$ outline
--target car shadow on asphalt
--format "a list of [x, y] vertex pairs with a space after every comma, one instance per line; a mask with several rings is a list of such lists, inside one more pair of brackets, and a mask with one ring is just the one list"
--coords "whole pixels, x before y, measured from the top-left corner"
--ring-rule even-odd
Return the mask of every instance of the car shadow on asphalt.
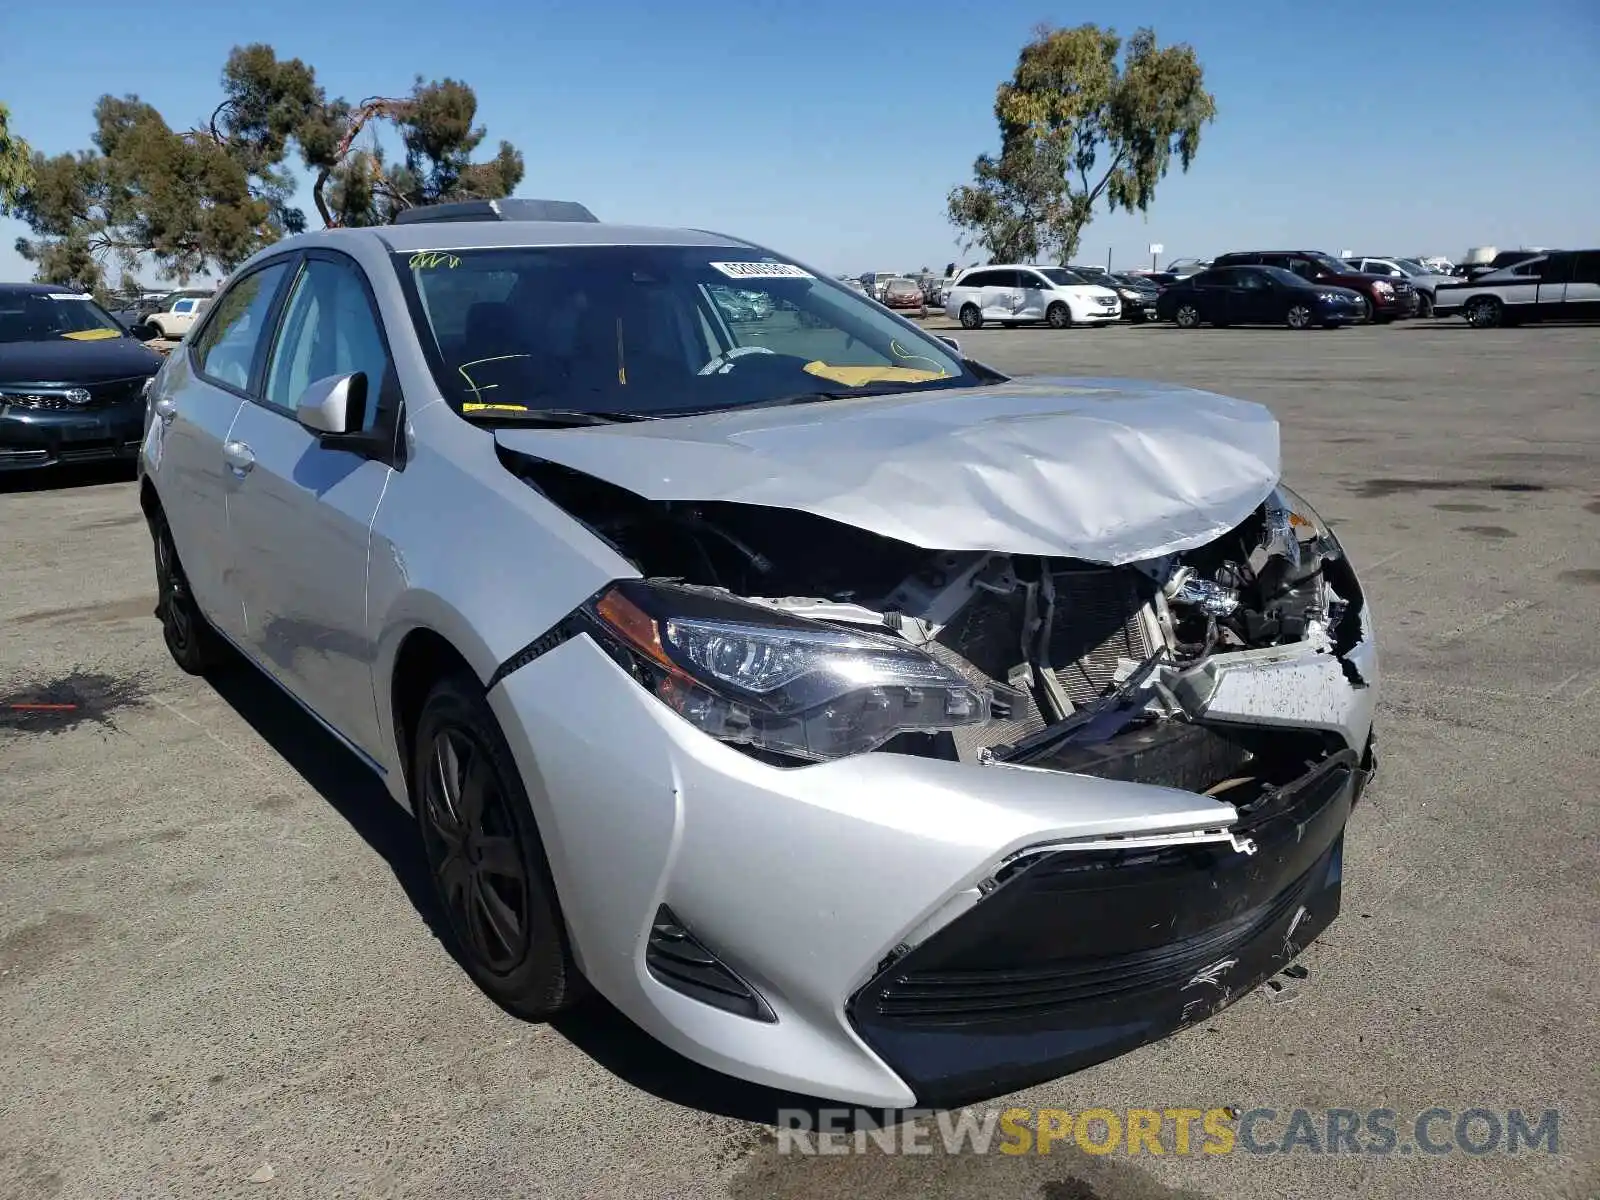
[[[413, 818], [389, 794], [384, 784], [365, 764], [249, 664], [236, 661], [207, 679], [220, 697], [261, 736], [388, 865], [419, 917], [464, 972], [443, 912], [437, 902]], [[599, 1065], [634, 1087], [674, 1104], [740, 1120], [776, 1124], [780, 1112], [807, 1110], [815, 1121], [825, 1101], [741, 1081], [696, 1064], [656, 1041], [600, 996], [591, 992], [577, 1006], [550, 1021], [553, 1028]]]

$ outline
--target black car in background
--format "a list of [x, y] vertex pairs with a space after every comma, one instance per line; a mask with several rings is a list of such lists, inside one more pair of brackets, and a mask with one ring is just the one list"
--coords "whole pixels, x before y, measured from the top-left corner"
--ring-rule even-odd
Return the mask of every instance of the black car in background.
[[0, 472], [86, 462], [135, 459], [142, 439], [147, 385], [162, 364], [163, 358], [137, 341], [88, 296], [49, 284], [0, 284]]
[[1172, 321], [1183, 328], [1195, 328], [1205, 322], [1217, 326], [1252, 324], [1286, 325], [1290, 328], [1334, 327], [1363, 320], [1366, 310], [1364, 296], [1351, 289], [1310, 282], [1288, 270], [1267, 266], [1234, 266], [1209, 269], [1165, 287], [1159, 294], [1156, 310], [1159, 320]]
[[1320, 251], [1310, 250], [1290, 251], [1229, 252], [1213, 260], [1212, 267], [1229, 267], [1255, 265], [1283, 268], [1314, 284], [1354, 290], [1366, 299], [1368, 317], [1376, 324], [1416, 316], [1420, 299], [1409, 281], [1351, 270], [1347, 264]]
[[1106, 273], [1090, 280], [1116, 290], [1121, 300], [1122, 320], [1137, 323], [1156, 320], [1156, 305], [1160, 287], [1141, 275], [1126, 273]]

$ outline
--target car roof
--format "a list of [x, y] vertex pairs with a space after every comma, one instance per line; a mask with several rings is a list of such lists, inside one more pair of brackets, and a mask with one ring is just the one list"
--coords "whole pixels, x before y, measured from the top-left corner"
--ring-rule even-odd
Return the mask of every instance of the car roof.
[[755, 248], [748, 242], [726, 235], [702, 230], [586, 222], [550, 221], [452, 221], [316, 231], [298, 236], [274, 247], [326, 245], [333, 246], [359, 239], [376, 239], [392, 252], [401, 253], [432, 249], [468, 249], [551, 246], [682, 246]]
[[58, 294], [87, 295], [87, 293], [79, 290], [73, 285], [54, 283], [0, 283], [0, 294], [19, 295], [53, 295]]

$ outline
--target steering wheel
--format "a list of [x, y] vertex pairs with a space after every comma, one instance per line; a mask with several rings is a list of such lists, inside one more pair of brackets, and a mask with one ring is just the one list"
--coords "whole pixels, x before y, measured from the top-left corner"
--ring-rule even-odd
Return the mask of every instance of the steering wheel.
[[776, 351], [764, 346], [741, 346], [718, 354], [697, 372], [702, 376], [728, 372], [739, 358], [755, 354], [775, 355]]

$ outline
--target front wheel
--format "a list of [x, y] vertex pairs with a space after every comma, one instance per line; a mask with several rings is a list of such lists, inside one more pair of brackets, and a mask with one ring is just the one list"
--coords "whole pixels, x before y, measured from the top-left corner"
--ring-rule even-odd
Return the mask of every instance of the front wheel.
[[975, 330], [981, 328], [983, 321], [981, 312], [976, 305], [969, 304], [962, 307], [959, 314], [959, 321], [962, 327], [969, 330]]
[[1197, 306], [1190, 304], [1179, 305], [1174, 315], [1174, 321], [1182, 329], [1193, 329], [1198, 328], [1201, 322], [1200, 313]]
[[1433, 298], [1426, 293], [1418, 291], [1418, 302], [1417, 317], [1423, 319], [1432, 318], [1434, 305]]
[[524, 786], [504, 736], [476, 680], [464, 675], [442, 679], [429, 694], [418, 720], [409, 787], [437, 899], [444, 910], [460, 961], [481, 989], [504, 1008], [525, 1019], [543, 1020], [570, 1006], [582, 984], [571, 955], [552, 877]]
[[1287, 309], [1286, 322], [1289, 328], [1296, 330], [1304, 330], [1310, 328], [1313, 322], [1313, 314], [1308, 305], [1296, 304]]
[[195, 600], [178, 556], [169, 525], [163, 513], [158, 510], [148, 520], [153, 543], [158, 591], [156, 614], [161, 623], [164, 641], [176, 664], [188, 674], [203, 675], [222, 664], [225, 652], [224, 644], [201, 612]]
[[1055, 329], [1064, 329], [1072, 327], [1072, 320], [1070, 310], [1064, 303], [1057, 302], [1051, 305], [1047, 311], [1046, 318], [1048, 325]]
[[1503, 309], [1499, 299], [1489, 296], [1474, 297], [1466, 306], [1465, 315], [1469, 325], [1475, 328], [1490, 328], [1500, 325], [1503, 320]]

